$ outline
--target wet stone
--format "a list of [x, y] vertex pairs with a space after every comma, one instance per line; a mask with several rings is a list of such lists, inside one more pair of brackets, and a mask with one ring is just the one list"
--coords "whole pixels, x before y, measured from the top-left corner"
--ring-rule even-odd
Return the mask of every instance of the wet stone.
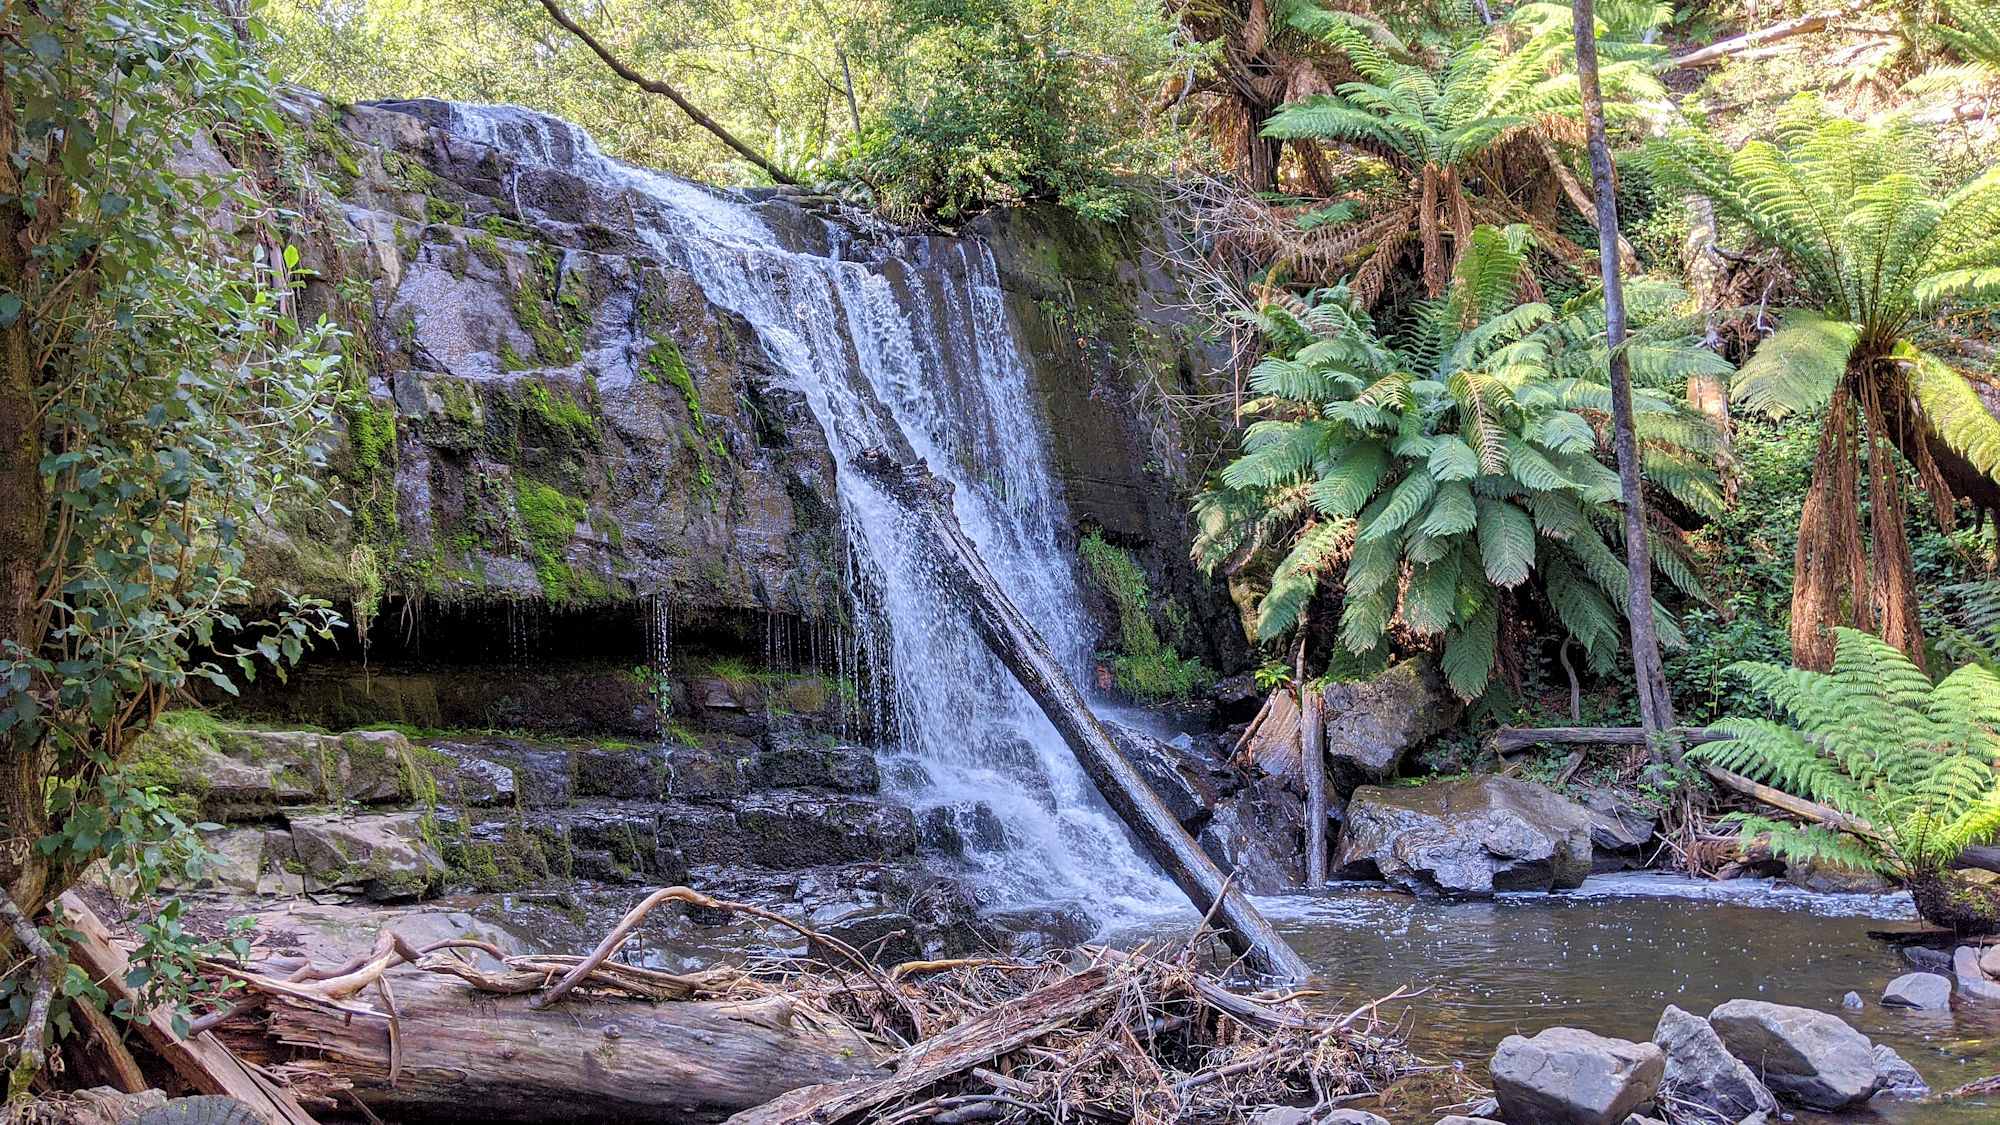
[[1881, 999], [1882, 1006], [1926, 1010], [1949, 1010], [1953, 984], [1949, 978], [1933, 973], [1910, 973], [1896, 978], [1886, 989]]
[[1502, 1119], [1520, 1125], [1622, 1125], [1630, 1114], [1651, 1108], [1663, 1080], [1666, 1057], [1658, 1046], [1599, 1036], [1579, 1029], [1558, 1027], [1546, 1030], [1531, 1038], [1514, 1034], [1503, 1041], [1489, 1065]]
[[1836, 1112], [1862, 1103], [1876, 1090], [1876, 1066], [1868, 1038], [1836, 1016], [1804, 1008], [1749, 1000], [1731, 1000], [1711, 1011], [1709, 1021], [1733, 1055], [1750, 1067], [1781, 1100], [1810, 1109]]

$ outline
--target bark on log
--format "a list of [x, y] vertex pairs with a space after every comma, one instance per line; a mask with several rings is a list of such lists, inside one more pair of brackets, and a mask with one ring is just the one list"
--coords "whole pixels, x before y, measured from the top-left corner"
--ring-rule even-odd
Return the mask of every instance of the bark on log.
[[859, 1035], [793, 1020], [790, 1004], [728, 1002], [600, 1000], [573, 993], [559, 1009], [533, 1010], [526, 996], [498, 996], [471, 990], [452, 977], [404, 968], [390, 972], [397, 1030], [392, 1048], [389, 1015], [359, 1016], [275, 997], [269, 1004], [268, 1037], [304, 1053], [285, 1062], [287, 1071], [352, 1081], [357, 1098], [378, 1113], [418, 1118], [493, 1121], [615, 1121], [637, 1125], [684, 1125], [687, 1121], [716, 1120], [806, 1086], [835, 1082], [872, 1070], [878, 1051]]
[[1259, 971], [1277, 977], [1301, 981], [1309, 974], [1303, 961], [1240, 892], [1232, 886], [1122, 755], [1033, 625], [1006, 596], [960, 528], [952, 508], [950, 483], [935, 478], [922, 463], [905, 467], [881, 452], [862, 453], [856, 466], [916, 519], [943, 581], [963, 605], [976, 631], [1050, 718], [1101, 795], [1187, 895], [1199, 912], [1214, 909], [1224, 924], [1227, 944]]
[[[1503, 755], [1517, 753], [1537, 745], [1645, 745], [1645, 736], [1642, 727], [1570, 727], [1524, 728], [1500, 727], [1495, 736], [1496, 749]], [[1675, 727], [1674, 732], [1688, 746], [1724, 740], [1727, 736], [1705, 728]]]

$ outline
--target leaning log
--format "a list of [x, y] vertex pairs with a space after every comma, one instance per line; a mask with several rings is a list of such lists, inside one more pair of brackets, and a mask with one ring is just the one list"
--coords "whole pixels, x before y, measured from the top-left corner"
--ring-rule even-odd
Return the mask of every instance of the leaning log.
[[1307, 976], [1306, 964], [1239, 891], [1233, 888], [1117, 748], [1031, 622], [1012, 604], [962, 531], [952, 510], [951, 483], [934, 477], [922, 462], [909, 467], [876, 450], [861, 454], [857, 466], [914, 519], [942, 581], [965, 609], [977, 633], [1048, 715], [1101, 795], [1202, 913], [1212, 909], [1224, 925], [1226, 942], [1256, 969], [1271, 976], [1298, 980]]
[[687, 1121], [717, 1120], [799, 1088], [834, 1083], [872, 1071], [879, 1051], [857, 1033], [800, 1014], [784, 995], [743, 1002], [605, 1000], [572, 992], [559, 1008], [535, 1010], [526, 996], [475, 992], [454, 977], [404, 968], [389, 972], [380, 1011], [363, 1014], [273, 996], [261, 1034], [277, 1048], [283, 1071], [306, 1086], [351, 1082], [354, 1095], [379, 1116], [520, 1122], [615, 1121], [640, 1125], [681, 1125]]

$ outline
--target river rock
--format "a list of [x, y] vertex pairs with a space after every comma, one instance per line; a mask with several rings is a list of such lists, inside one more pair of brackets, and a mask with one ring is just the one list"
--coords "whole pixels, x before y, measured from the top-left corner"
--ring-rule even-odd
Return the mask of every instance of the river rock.
[[1842, 996], [1842, 1007], [1848, 1010], [1859, 1011], [1865, 1007], [1865, 1002], [1858, 992], [1850, 990]]
[[1394, 777], [1407, 751], [1457, 724], [1463, 704], [1447, 686], [1433, 662], [1423, 657], [1400, 662], [1369, 681], [1353, 683], [1332, 683], [1323, 687], [1326, 765], [1334, 794], [1344, 798], [1362, 785], [1380, 785]]
[[1504, 1125], [1499, 1121], [1492, 1118], [1461, 1115], [1453, 1114], [1438, 1120], [1434, 1125]]
[[1488, 897], [1496, 891], [1569, 889], [1579, 886], [1590, 872], [1592, 861], [1591, 820], [1585, 810], [1543, 786], [1512, 778], [1488, 776], [1404, 788], [1360, 787], [1350, 800], [1334, 868], [1347, 878], [1381, 878], [1411, 893]]
[[2000, 976], [2000, 945], [1987, 945], [1980, 949], [1978, 963], [1983, 973], [1989, 977]]
[[1274, 1107], [1257, 1112], [1251, 1119], [1254, 1125], [1389, 1125], [1388, 1121], [1377, 1114], [1350, 1108], [1342, 1108], [1316, 1111], [1312, 1109], [1296, 1107]]
[[1931, 1088], [1919, 1072], [1891, 1048], [1883, 1044], [1875, 1044], [1872, 1049], [1878, 1077], [1878, 1087], [1881, 1094], [1893, 1097], [1925, 1097], [1931, 1093]]
[[1602, 1037], [1579, 1029], [1559, 1027], [1545, 1030], [1532, 1038], [1514, 1035], [1503, 1040], [1489, 1065], [1501, 1118], [1513, 1125], [1621, 1125], [1633, 1112], [1650, 1109], [1661, 1087], [1666, 1059], [1658, 1045]]
[[1125, 724], [1109, 721], [1103, 724], [1120, 750], [1176, 819], [1191, 832], [1198, 832], [1209, 820], [1221, 798], [1220, 790], [1205, 763], [1198, 760], [1190, 749], [1181, 748]]
[[1876, 1065], [1868, 1038], [1834, 1015], [1800, 1007], [1740, 999], [1724, 1003], [1711, 1012], [1709, 1021], [1733, 1055], [1748, 1065], [1780, 1099], [1811, 1109], [1833, 1112], [1859, 1105], [1875, 1092], [1877, 1082]]
[[1881, 1002], [1884, 1006], [1928, 1010], [1949, 1010], [1953, 983], [1949, 978], [1933, 973], [1921, 972], [1902, 975], [1892, 981], [1883, 994]]
[[1954, 951], [1952, 964], [1960, 996], [1989, 1001], [2000, 1000], [2000, 986], [1987, 978], [1980, 968], [1979, 951], [1967, 946], [1960, 946]]
[[1197, 838], [1201, 848], [1226, 873], [1235, 872], [1235, 886], [1251, 894], [1276, 894], [1299, 890], [1303, 885], [1302, 847], [1303, 841], [1302, 809], [1298, 799], [1286, 791], [1276, 778], [1261, 777], [1234, 796], [1223, 800]]
[[1756, 1110], [1775, 1111], [1778, 1105], [1770, 1091], [1742, 1061], [1732, 1056], [1708, 1020], [1670, 1004], [1663, 1012], [1652, 1041], [1664, 1051], [1666, 1059], [1662, 1088], [1672, 1104], [1691, 1118], [1730, 1125]]
[[289, 823], [294, 849], [293, 859], [313, 887], [357, 890], [367, 897], [381, 902], [414, 899], [443, 881], [446, 869], [443, 860], [423, 836], [423, 812], [409, 812], [348, 817], [337, 814], [291, 816]]

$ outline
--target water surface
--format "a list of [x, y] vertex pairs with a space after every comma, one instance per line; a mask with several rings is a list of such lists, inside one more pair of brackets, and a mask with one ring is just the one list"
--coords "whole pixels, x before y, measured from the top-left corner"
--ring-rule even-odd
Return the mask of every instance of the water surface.
[[[1872, 1039], [1893, 1046], [1941, 1092], [2000, 1070], [2000, 1005], [1942, 1014], [1886, 1010], [1877, 1001], [1888, 982], [1909, 969], [1891, 946], [1868, 933], [1921, 929], [1906, 896], [1822, 895], [1759, 880], [1705, 883], [1646, 873], [1593, 877], [1579, 893], [1504, 895], [1491, 903], [1422, 901], [1369, 884], [1337, 884], [1320, 894], [1258, 900], [1275, 924], [1323, 978], [1317, 983], [1351, 1007], [1406, 986], [1422, 994], [1384, 1006], [1384, 1020], [1400, 1020], [1411, 1047], [1428, 1058], [1464, 1066], [1483, 1085], [1492, 1051], [1504, 1036], [1565, 1024], [1628, 1040], [1649, 1040], [1661, 1011], [1669, 1003], [1703, 1015], [1726, 1000], [1739, 997], [1805, 1006], [1839, 1014]], [[1909, 1125], [1989, 1125], [2000, 1120], [2000, 1096], [1935, 1103], [1876, 1101], [1857, 1120]], [[1840, 998], [1851, 989], [1866, 998], [1861, 1011], [1843, 1011]], [[1437, 1115], [1390, 1109], [1392, 1118], [1428, 1123]]]

